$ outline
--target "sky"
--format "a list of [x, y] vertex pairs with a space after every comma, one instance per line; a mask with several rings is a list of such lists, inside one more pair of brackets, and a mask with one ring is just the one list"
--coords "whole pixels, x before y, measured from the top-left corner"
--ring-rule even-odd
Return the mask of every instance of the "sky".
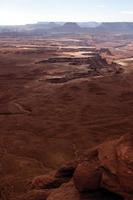
[[126, 21], [133, 22], [133, 0], [0, 0], [0, 25], [17, 25], [33, 23], [45, 21], [62, 21], [67, 22], [65, 21], [74, 22], [84, 22], [95, 21], [99, 22], [116, 21]]

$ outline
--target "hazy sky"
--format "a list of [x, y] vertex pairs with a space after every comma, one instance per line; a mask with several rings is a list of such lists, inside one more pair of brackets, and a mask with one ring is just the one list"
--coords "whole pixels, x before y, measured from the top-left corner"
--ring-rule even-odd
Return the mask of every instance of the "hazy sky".
[[10, 25], [14, 24], [18, 24], [33, 23], [39, 21], [132, 21], [133, 23], [133, 0], [0, 0], [0, 25], [8, 24]]

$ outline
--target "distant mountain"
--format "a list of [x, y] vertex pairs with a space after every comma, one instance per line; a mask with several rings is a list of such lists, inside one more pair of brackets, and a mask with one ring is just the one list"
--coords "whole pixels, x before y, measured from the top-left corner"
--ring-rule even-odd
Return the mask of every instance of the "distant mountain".
[[61, 27], [70, 28], [79, 28], [81, 27], [77, 24], [79, 23], [72, 22], [68, 22], [66, 23]]
[[32, 30], [35, 29], [50, 29], [60, 26], [60, 25], [54, 22], [39, 22], [35, 24], [29, 24], [25, 25], [25, 28]]
[[68, 22], [66, 23], [65, 23], [61, 26], [59, 26], [55, 28], [52, 29], [52, 31], [63, 33], [75, 33], [83, 31], [82, 30], [82, 28], [77, 24], [79, 23], [72, 22]]
[[127, 32], [133, 31], [133, 22], [108, 22], [106, 23], [102, 23], [98, 28], [102, 29], [103, 30], [119, 32], [125, 32], [129, 31]]
[[40, 35], [49, 34], [68, 33], [66, 34], [73, 33], [71, 34], [77, 33], [75, 34], [82, 33], [89, 33], [93, 34], [106, 33], [117, 33], [132, 34], [133, 32], [133, 22], [105, 22], [101, 23], [93, 22], [77, 22], [79, 23], [73, 22], [66, 22], [68, 23], [62, 22], [37, 22], [39, 23], [23, 25], [15, 26], [0, 26], [0, 34], [4, 35], [6, 32], [6, 35], [16, 32], [15, 33], [30, 35]]
[[62, 26], [66, 24], [70, 24], [68, 23], [72, 24], [73, 23], [74, 24], [75, 23], [79, 25], [81, 27], [87, 28], [88, 27], [94, 27], [92, 28], [100, 26], [101, 23], [97, 22], [48, 22], [50, 23], [46, 22], [39, 22], [36, 24], [40, 25], [44, 25], [45, 27], [49, 25], [54, 26]]
[[77, 24], [81, 26], [79, 27], [90, 28], [94, 28], [100, 26], [102, 24], [99, 22], [80, 22]]
[[64, 24], [61, 28], [65, 31], [65, 30], [68, 31], [73, 31], [76, 30], [74, 31], [79, 30], [82, 28], [76, 23], [72, 22], [68, 22]]

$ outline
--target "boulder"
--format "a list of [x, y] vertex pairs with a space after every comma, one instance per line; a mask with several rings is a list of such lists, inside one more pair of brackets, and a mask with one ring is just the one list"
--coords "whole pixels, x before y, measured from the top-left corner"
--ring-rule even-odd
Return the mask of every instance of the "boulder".
[[86, 161], [85, 161], [78, 165], [78, 166], [74, 174], [74, 180], [76, 188], [81, 192], [91, 191], [92, 190], [96, 190], [100, 188], [101, 179], [102, 173], [100, 168], [98, 164], [99, 163], [93, 162], [89, 163]]

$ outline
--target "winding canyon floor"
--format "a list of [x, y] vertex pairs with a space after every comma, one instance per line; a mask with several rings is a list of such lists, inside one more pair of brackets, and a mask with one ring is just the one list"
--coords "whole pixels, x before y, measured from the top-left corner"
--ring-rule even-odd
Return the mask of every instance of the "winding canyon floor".
[[[27, 190], [27, 183], [34, 177], [38, 175], [44, 174], [58, 167], [64, 163], [78, 157], [87, 149], [95, 146], [106, 140], [118, 137], [123, 134], [133, 132], [133, 58], [130, 51], [133, 50], [133, 44], [118, 48], [110, 43], [92, 43], [89, 38], [72, 38], [55, 38], [20, 38], [1, 38], [0, 41], [0, 133], [0, 184], [1, 198], [7, 198], [14, 193], [22, 193]], [[72, 62], [76, 58], [84, 59], [88, 57], [92, 58], [101, 46], [105, 47], [110, 49], [112, 55], [106, 55], [106, 52], [103, 56], [121, 65], [121, 72], [109, 70], [105, 72], [99, 73], [88, 68], [88, 63], [71, 63], [67, 61], [61, 61], [57, 58], [71, 58]], [[49, 61], [50, 58], [55, 58], [54, 61]]]

